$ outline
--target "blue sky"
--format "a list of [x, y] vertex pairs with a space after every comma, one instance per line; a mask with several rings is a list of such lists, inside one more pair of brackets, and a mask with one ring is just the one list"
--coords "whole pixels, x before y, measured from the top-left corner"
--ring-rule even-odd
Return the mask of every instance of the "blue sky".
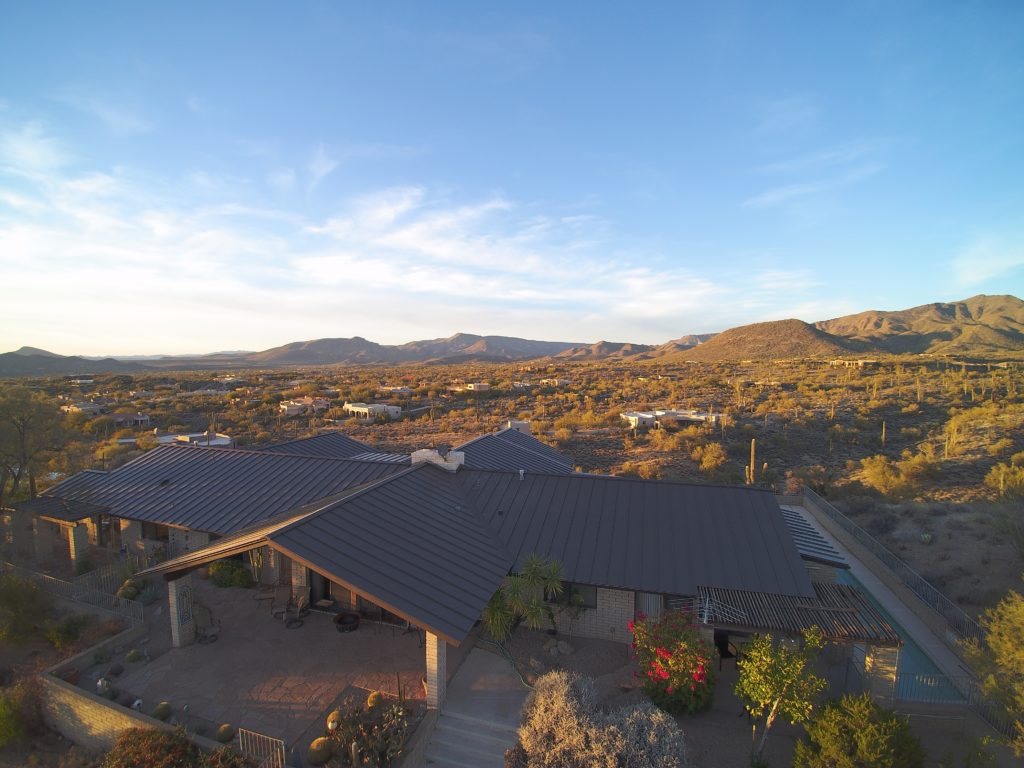
[[867, 309], [895, 309], [989, 293], [1024, 294], [1024, 4], [1018, 2], [682, 3], [67, 3], [25, 2], [0, 5], [0, 264], [6, 288], [0, 307], [0, 352], [27, 344], [66, 354], [174, 353], [263, 348], [301, 339], [359, 335], [387, 344], [468, 332], [587, 342], [603, 339], [651, 343], [762, 320], [796, 317], [811, 322]]

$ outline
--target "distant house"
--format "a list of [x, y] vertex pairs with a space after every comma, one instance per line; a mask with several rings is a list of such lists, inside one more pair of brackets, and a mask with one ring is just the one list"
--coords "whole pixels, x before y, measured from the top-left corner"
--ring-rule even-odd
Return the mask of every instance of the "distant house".
[[829, 365], [835, 367], [876, 368], [880, 366], [880, 362], [878, 360], [870, 359], [858, 359], [854, 360], [840, 359], [835, 359], [830, 361]]
[[479, 392], [488, 391], [491, 389], [491, 385], [489, 383], [477, 382], [472, 382], [465, 384], [465, 390], [470, 391]]
[[413, 392], [413, 388], [406, 386], [385, 386], [380, 389], [382, 393], [398, 397], [403, 397], [411, 395]]
[[151, 423], [150, 416], [141, 412], [131, 414], [119, 413], [111, 414], [110, 416], [116, 428], [126, 428], [149, 427]]
[[281, 414], [286, 417], [291, 417], [305, 414], [307, 406], [299, 401], [289, 400], [279, 403], [279, 410]]
[[386, 418], [391, 419], [396, 419], [401, 417], [402, 411], [401, 407], [387, 404], [377, 403], [365, 404], [367, 403], [352, 403], [346, 402], [343, 406], [343, 411], [359, 418], [374, 420]]
[[628, 423], [631, 429], [647, 429], [655, 427], [677, 426], [681, 423], [701, 423], [718, 424], [722, 414], [690, 410], [670, 410], [630, 411], [621, 413], [620, 418]]
[[571, 384], [571, 380], [559, 378], [545, 378], [540, 380], [540, 385], [543, 386], [559, 387], [563, 386], [567, 386]]
[[108, 409], [105, 405], [89, 401], [84, 401], [63, 405], [61, 406], [61, 410], [66, 413], [83, 413], [90, 417], [101, 415], [107, 413]]

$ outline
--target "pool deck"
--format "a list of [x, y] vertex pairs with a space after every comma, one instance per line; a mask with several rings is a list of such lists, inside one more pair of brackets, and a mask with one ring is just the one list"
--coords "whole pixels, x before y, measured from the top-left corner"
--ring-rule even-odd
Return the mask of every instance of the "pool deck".
[[939, 637], [867, 566], [829, 532], [810, 511], [800, 505], [784, 504], [799, 513], [850, 563], [850, 572], [902, 627], [910, 637], [933, 662], [943, 674], [949, 677], [961, 677], [972, 674], [961, 660], [946, 644], [943, 639]]

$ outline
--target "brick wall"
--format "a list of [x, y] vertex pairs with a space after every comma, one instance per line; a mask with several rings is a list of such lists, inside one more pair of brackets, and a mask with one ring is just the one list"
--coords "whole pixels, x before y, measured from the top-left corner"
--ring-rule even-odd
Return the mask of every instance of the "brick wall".
[[[635, 593], [630, 591], [597, 588], [597, 609], [584, 609], [578, 619], [573, 622], [572, 635], [629, 643], [632, 639], [627, 627], [627, 622], [633, 619], [635, 614]], [[555, 608], [556, 624], [561, 634], [569, 634], [569, 619], [564, 609]]]
[[[139, 727], [159, 728], [170, 731], [176, 730], [174, 725], [162, 722], [108, 700], [56, 677], [54, 672], [78, 665], [87, 666], [96, 652], [101, 648], [123, 646], [144, 633], [146, 628], [139, 626], [125, 631], [40, 674], [44, 719], [52, 728], [77, 745], [90, 750], [105, 751], [110, 749], [120, 734], [128, 728]], [[204, 749], [211, 750], [220, 746], [211, 740], [192, 735], [191, 740]]]

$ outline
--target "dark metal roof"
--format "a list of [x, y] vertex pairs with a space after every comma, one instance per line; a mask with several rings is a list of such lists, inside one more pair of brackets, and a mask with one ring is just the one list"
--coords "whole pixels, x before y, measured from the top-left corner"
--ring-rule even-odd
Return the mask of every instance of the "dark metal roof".
[[849, 565], [845, 559], [820, 532], [807, 521], [798, 511], [783, 505], [781, 509], [786, 525], [789, 529], [795, 544], [803, 559], [838, 568], [849, 569]]
[[65, 522], [73, 522], [94, 516], [109, 511], [109, 507], [76, 500], [41, 496], [34, 499], [15, 503], [13, 507], [37, 516]]
[[48, 490], [46, 496], [105, 505], [116, 516], [222, 534], [229, 533], [311, 502], [401, 471], [402, 467], [388, 463], [331, 459], [208, 447], [170, 445], [158, 447], [111, 472], [100, 474], [76, 475]]
[[533, 437], [509, 428], [498, 432], [477, 437], [457, 447], [456, 450], [461, 451], [465, 454], [465, 467], [469, 469], [526, 471], [559, 474], [571, 474], [574, 469], [572, 461], [554, 449]]
[[696, 595], [698, 585], [767, 591], [807, 597], [815, 595], [804, 565], [784, 523], [775, 498], [770, 492], [740, 487], [722, 487], [588, 475], [550, 475], [473, 471], [461, 471], [454, 477], [461, 484], [469, 504], [480, 512], [518, 562], [533, 552], [560, 561], [567, 579], [582, 583], [665, 594]]
[[268, 536], [273, 547], [356, 590], [391, 611], [406, 618], [455, 643], [461, 642], [479, 618], [485, 605], [515, 561], [476, 512], [468, 507], [452, 474], [425, 462], [347, 498]]
[[408, 454], [400, 454], [369, 451], [368, 452], [357, 454], [349, 458], [356, 460], [382, 462], [409, 465], [412, 457]]
[[700, 588], [700, 595], [708, 609], [707, 622], [715, 625], [775, 632], [798, 637], [803, 630], [815, 625], [821, 629], [826, 639], [833, 642], [864, 643], [879, 646], [899, 647], [903, 644], [900, 635], [878, 611], [861, 591], [854, 586], [820, 583], [814, 583], [814, 595], [809, 599], [756, 591], [710, 588]]
[[351, 438], [341, 432], [333, 431], [310, 437], [298, 439], [262, 448], [260, 452], [282, 453], [295, 455], [342, 459], [351, 458], [361, 453], [372, 452], [372, 448]]

